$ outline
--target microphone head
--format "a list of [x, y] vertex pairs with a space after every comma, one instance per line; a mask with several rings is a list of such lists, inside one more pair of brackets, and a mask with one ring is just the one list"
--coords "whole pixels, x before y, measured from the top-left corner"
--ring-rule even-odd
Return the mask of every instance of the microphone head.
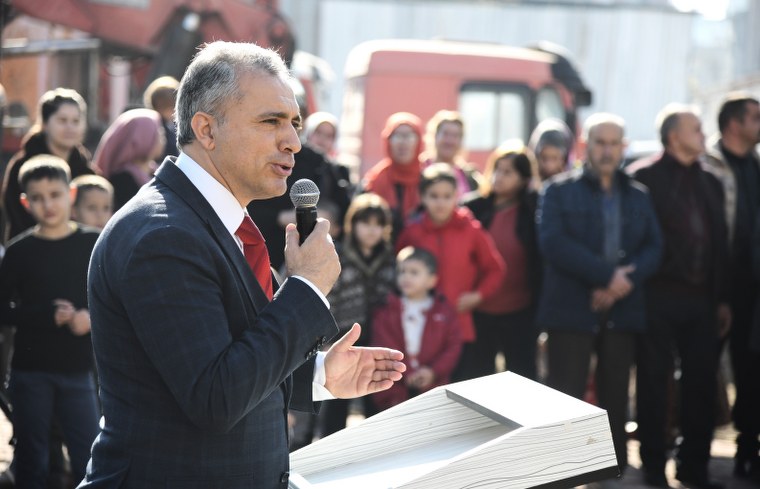
[[320, 195], [319, 187], [312, 181], [306, 178], [297, 180], [292, 186], [289, 194], [292, 202], [295, 208], [312, 207], [317, 205]]

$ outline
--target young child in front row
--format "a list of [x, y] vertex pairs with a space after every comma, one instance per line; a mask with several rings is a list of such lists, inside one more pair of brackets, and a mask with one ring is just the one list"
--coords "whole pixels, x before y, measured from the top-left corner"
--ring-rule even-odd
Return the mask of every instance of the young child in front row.
[[85, 225], [94, 227], [100, 229], [104, 228], [113, 213], [114, 190], [110, 182], [106, 179], [97, 175], [82, 175], [72, 180], [71, 186], [76, 189], [76, 194], [72, 208], [71, 217], [73, 220]]
[[[367, 345], [371, 334], [372, 326], [371, 322], [374, 309], [384, 301], [388, 293], [393, 289], [395, 277], [395, 256], [390, 242], [392, 222], [391, 211], [386, 201], [378, 195], [371, 193], [356, 195], [348, 207], [344, 221], [344, 234], [342, 242], [336, 244], [336, 249], [339, 256], [342, 272], [327, 298], [330, 303], [333, 314], [343, 334], [355, 323], [362, 325], [362, 335], [358, 344]], [[326, 436], [346, 427], [349, 404], [348, 400], [337, 399], [323, 402], [320, 414], [321, 435]], [[370, 398], [364, 397], [363, 401], [364, 415], [369, 416], [376, 412]]]
[[76, 481], [83, 478], [91, 447], [98, 430], [98, 415], [92, 371], [93, 363], [89, 313], [87, 307], [87, 273], [90, 256], [98, 235], [97, 230], [69, 221], [74, 191], [69, 185], [70, 171], [65, 160], [49, 155], [38, 155], [22, 165], [19, 175], [22, 204], [38, 224], [10, 241], [0, 268], [0, 323], [17, 325], [9, 386], [9, 394], [14, 407], [12, 420], [17, 441], [14, 456], [14, 470], [17, 487], [45, 487], [49, 463], [48, 457], [51, 428], [54, 416], [60, 424], [70, 457], [72, 476]]
[[459, 364], [451, 378], [456, 381], [464, 380], [477, 376], [473, 367], [475, 363], [473, 345], [475, 334], [472, 312], [485, 299], [498, 292], [505, 274], [505, 264], [492, 239], [468, 209], [457, 207], [457, 180], [450, 166], [445, 163], [436, 163], [423, 170], [419, 185], [421, 199], [424, 211], [407, 223], [396, 244], [397, 249], [412, 246], [424, 248], [434, 255], [438, 264], [438, 289], [454, 306], [458, 312], [464, 345]]
[[439, 385], [447, 384], [459, 358], [462, 346], [461, 334], [457, 312], [444, 296], [435, 293], [437, 281], [438, 265], [434, 256], [422, 248], [406, 247], [399, 252], [397, 258], [397, 285], [401, 295], [390, 294], [384, 307], [377, 309], [374, 316], [371, 344], [397, 349], [404, 353], [407, 370], [403, 382], [397, 382], [390, 389], [373, 395], [374, 401], [379, 409], [386, 409]]

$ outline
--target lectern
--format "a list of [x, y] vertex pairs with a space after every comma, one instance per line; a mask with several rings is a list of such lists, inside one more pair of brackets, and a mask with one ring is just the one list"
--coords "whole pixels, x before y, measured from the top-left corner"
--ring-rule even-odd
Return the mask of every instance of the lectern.
[[606, 411], [510, 372], [506, 372], [436, 388], [292, 453], [290, 489], [419, 489], [508, 488], [566, 488], [617, 476], [618, 468]]

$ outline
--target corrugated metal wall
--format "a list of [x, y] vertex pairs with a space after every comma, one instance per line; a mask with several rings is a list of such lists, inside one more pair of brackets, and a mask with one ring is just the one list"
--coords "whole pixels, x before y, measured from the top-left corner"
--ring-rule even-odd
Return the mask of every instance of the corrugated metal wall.
[[313, 52], [330, 63], [337, 75], [328, 109], [336, 114], [341, 114], [342, 72], [346, 57], [352, 47], [365, 40], [388, 38], [442, 38], [503, 43], [520, 46], [539, 40], [548, 40], [567, 47], [573, 55], [586, 83], [594, 91], [594, 104], [580, 113], [582, 117], [599, 110], [618, 113], [627, 120], [629, 139], [655, 139], [654, 118], [659, 109], [669, 102], [689, 102], [687, 70], [690, 55], [693, 16], [657, 8], [589, 6], [508, 4], [501, 2], [394, 0], [302, 0], [282, 3], [285, 11], [311, 12], [310, 16], [293, 14], [296, 30], [308, 17], [319, 26], [315, 32], [304, 27], [306, 38], [300, 47]]

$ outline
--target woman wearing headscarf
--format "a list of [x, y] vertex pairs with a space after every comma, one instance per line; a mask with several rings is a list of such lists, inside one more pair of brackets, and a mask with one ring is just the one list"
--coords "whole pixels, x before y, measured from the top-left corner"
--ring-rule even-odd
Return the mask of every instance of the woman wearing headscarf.
[[36, 223], [20, 202], [21, 189], [18, 180], [19, 170], [24, 163], [34, 156], [42, 154], [51, 154], [64, 159], [69, 165], [72, 178], [85, 174], [94, 174], [93, 170], [90, 166], [90, 154], [82, 144], [85, 135], [87, 110], [85, 102], [81, 95], [74, 90], [65, 88], [57, 88], [43, 94], [39, 101], [37, 120], [24, 138], [22, 149], [12, 157], [7, 166], [2, 189], [2, 197], [5, 225], [5, 241], [9, 240]]
[[337, 139], [338, 127], [338, 121], [335, 116], [327, 112], [315, 112], [307, 117], [304, 123], [304, 127], [301, 137], [304, 144], [321, 153], [327, 158], [333, 158], [335, 155], [335, 143]]
[[566, 124], [558, 119], [550, 118], [540, 122], [531, 135], [528, 145], [535, 155], [538, 162], [539, 177], [543, 181], [557, 174], [569, 169], [571, 152], [573, 145], [573, 137], [572, 133]]
[[147, 109], [133, 109], [123, 113], [112, 123], [103, 136], [96, 150], [94, 158], [94, 167], [114, 186], [114, 210], [117, 210], [136, 194], [140, 187], [151, 179], [156, 168], [155, 160], [163, 155], [165, 144], [165, 137], [161, 118], [157, 111]]
[[405, 222], [419, 207], [420, 199], [418, 186], [422, 169], [420, 157], [423, 147], [422, 132], [422, 123], [416, 115], [406, 112], [398, 112], [389, 117], [381, 134], [387, 156], [374, 165], [365, 175], [363, 187], [365, 191], [372, 192], [384, 198], [390, 206], [393, 218], [393, 237], [397, 237]]

